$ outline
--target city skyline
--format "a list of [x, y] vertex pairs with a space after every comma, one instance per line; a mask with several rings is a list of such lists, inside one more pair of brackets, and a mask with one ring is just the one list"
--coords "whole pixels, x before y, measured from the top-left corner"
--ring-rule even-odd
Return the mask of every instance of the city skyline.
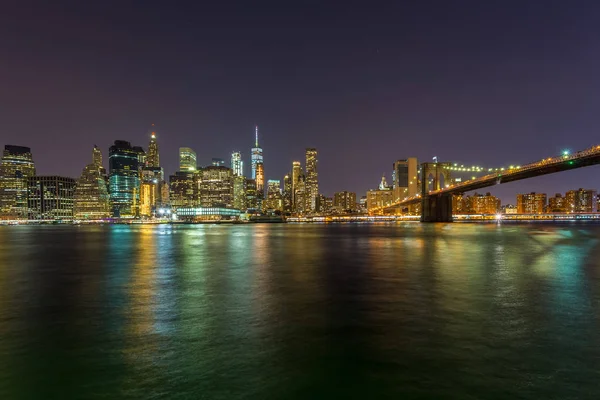
[[[215, 159], [226, 164], [223, 165], [232, 170], [235, 177], [237, 168], [234, 166], [234, 159], [242, 164], [237, 166], [238, 169], [243, 169], [243, 165], [247, 162], [252, 168], [252, 152], [258, 144], [258, 126], [255, 126], [255, 141], [252, 147], [248, 153], [247, 160], [245, 160], [244, 151], [231, 151], [229, 155], [231, 157], [225, 159], [212, 157], [210, 162], [204, 162], [194, 159], [198, 169], [215, 165]], [[500, 185], [489, 187], [488, 190], [502, 201], [502, 205], [515, 204], [515, 198], [520, 194], [533, 193], [531, 192], [545, 193], [549, 196], [557, 193], [566, 192], [578, 188], [582, 188], [585, 186], [569, 183], [566, 190], [561, 190], [551, 187], [546, 189], [539, 189], [537, 185], [529, 187], [522, 182], [520, 186], [524, 186], [523, 190], [503, 196], [497, 193]], [[146, 134], [149, 143], [146, 147], [142, 146], [136, 146], [137, 149], [140, 149], [146, 153], [146, 167], [158, 166], [158, 160], [159, 154], [158, 150], [160, 143], [160, 132], [155, 123], [151, 123]], [[488, 168], [483, 167], [475, 172], [469, 172], [471, 167], [467, 164], [461, 173], [461, 168], [455, 168], [453, 174], [453, 178], [462, 176], [464, 181], [470, 179], [471, 175], [478, 177], [487, 173]], [[262, 178], [264, 182], [263, 186], [265, 190], [267, 180], [277, 180], [283, 183], [285, 175], [293, 175], [294, 167], [299, 161], [293, 161], [287, 172], [280, 176], [270, 176], [264, 172]], [[390, 171], [386, 171], [380, 179], [379, 187], [381, 187], [381, 178], [389, 179], [392, 183], [388, 186], [392, 189], [394, 188], [395, 170], [397, 163], [395, 160]], [[181, 163], [181, 151], [192, 151], [195, 158], [195, 153], [194, 149], [187, 147], [179, 147], [177, 158], [177, 163], [178, 167], [173, 172], [181, 171], [182, 166]], [[338, 192], [348, 190], [343, 188], [335, 188], [329, 193], [320, 191], [317, 185], [316, 192], [332, 198]], [[315, 160], [317, 148], [305, 147], [306, 163], [302, 168], [306, 168], [310, 163], [308, 156], [309, 152], [315, 151]], [[364, 192], [352, 191], [358, 194], [358, 199], [362, 196], [367, 196], [368, 192], [372, 190], [377, 189], [377, 185], [373, 185]], [[67, 175], [61, 175], [50, 173], [37, 173], [41, 176], [62, 176], [77, 179], [78, 175], [71, 176]], [[408, 157], [397, 162], [405, 162], [408, 160], [414, 160], [413, 162], [418, 162], [417, 166], [420, 170], [420, 164], [422, 162], [415, 157]], [[262, 162], [264, 148], [259, 145], [260, 153], [260, 159], [259, 163], [262, 170], [264, 163]], [[542, 180], [549, 175], [527, 179], [525, 183], [538, 180]], [[170, 174], [161, 167], [163, 178], [167, 178]], [[252, 171], [244, 171], [243, 175], [250, 179]], [[553, 174], [554, 176], [558, 175], [573, 174], [574, 171], [561, 172], [560, 174]], [[31, 148], [31, 146], [26, 146], [10, 144], [5, 144], [8, 146], [14, 146], [18, 147]], [[599, 190], [597, 186], [584, 187], [589, 190]], [[501, 186], [517, 186], [512, 182], [505, 183]], [[478, 191], [468, 191], [464, 194], [473, 194]], [[570, 153], [570, 150], [563, 150], [562, 154]], [[100, 162], [103, 167], [107, 167], [103, 163], [101, 155]], [[97, 145], [94, 145], [94, 152], [99, 149]], [[438, 156], [433, 158], [436, 161], [442, 162], [441, 160], [437, 160]], [[398, 195], [396, 192], [393, 197], [398, 199]], [[313, 211], [315, 206], [313, 199], [312, 205]], [[107, 151], [110, 152], [110, 148], [114, 146], [114, 142]], [[32, 149], [30, 153], [35, 154]], [[123, 140], [116, 139], [117, 142]], [[285, 189], [282, 184], [281, 189]], [[480, 168], [479, 166], [472, 168]], [[418, 179], [421, 178], [420, 173]], [[506, 165], [507, 169], [510, 166]], [[420, 187], [417, 191], [420, 192]], [[36, 161], [34, 155], [34, 162]]]
[[[146, 145], [145, 128], [155, 121], [162, 132], [160, 147], [166, 172], [177, 170], [177, 150], [181, 145], [194, 148], [203, 164], [215, 156], [227, 159], [233, 150], [241, 149], [248, 168], [249, 130], [259, 124], [264, 149], [266, 178], [283, 179], [292, 161], [303, 158], [303, 149], [310, 146], [320, 149], [320, 190], [328, 194], [347, 189], [361, 194], [376, 186], [383, 171], [391, 182], [390, 163], [400, 158], [415, 157], [420, 161], [438, 160], [486, 166], [521, 164], [569, 149], [583, 149], [595, 143], [596, 111], [600, 97], [594, 90], [600, 61], [596, 55], [600, 5], [581, 2], [581, 8], [552, 0], [543, 8], [519, 3], [481, 4], [472, 1], [460, 14], [453, 5], [438, 1], [434, 7], [418, 4], [388, 4], [366, 10], [350, 3], [341, 10], [332, 4], [283, 8], [274, 4], [236, 7], [185, 5], [177, 9], [154, 3], [147, 4], [142, 13], [132, 5], [113, 7], [110, 2], [60, 11], [42, 2], [35, 9], [18, 3], [10, 4], [0, 17], [1, 27], [14, 40], [0, 51], [6, 83], [1, 94], [2, 143], [32, 147], [37, 167], [46, 174], [76, 177], [88, 162], [88, 148], [95, 143], [105, 151], [116, 138]], [[523, 191], [565, 192], [575, 187], [598, 188], [595, 170], [591, 168], [493, 188], [504, 201]], [[187, 15], [202, 15], [206, 24], [187, 24]], [[309, 28], [304, 22], [305, 14], [318, 15]]]

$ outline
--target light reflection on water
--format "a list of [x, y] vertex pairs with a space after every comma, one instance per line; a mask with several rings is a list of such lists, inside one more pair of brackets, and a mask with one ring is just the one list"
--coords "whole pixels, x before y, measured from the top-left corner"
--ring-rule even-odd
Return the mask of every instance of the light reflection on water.
[[599, 311], [600, 225], [408, 224], [181, 226], [82, 226], [0, 227], [0, 398], [276, 398], [481, 398], [598, 398], [597, 368], [600, 357]]

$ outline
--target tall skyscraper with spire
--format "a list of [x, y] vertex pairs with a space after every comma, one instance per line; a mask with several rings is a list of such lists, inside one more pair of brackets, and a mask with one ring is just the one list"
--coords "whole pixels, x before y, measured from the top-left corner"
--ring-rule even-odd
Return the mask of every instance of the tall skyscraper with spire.
[[155, 215], [157, 209], [165, 203], [162, 198], [163, 188], [166, 184], [164, 180], [164, 172], [162, 167], [160, 167], [159, 152], [156, 129], [153, 123], [150, 132], [150, 140], [146, 157], [145, 166], [142, 167], [141, 174], [142, 181], [141, 182], [139, 196], [139, 215], [143, 217], [149, 217]]
[[255, 126], [255, 146], [251, 150], [251, 158], [252, 176], [251, 174], [252, 179], [256, 179], [256, 171], [258, 163], [263, 163], [263, 149], [259, 146], [258, 137], [258, 126]]
[[156, 133], [155, 126], [153, 123], [150, 134], [150, 142], [148, 147], [148, 151], [146, 159], [146, 167], [160, 167], [159, 156], [159, 151], [157, 142], [156, 137]]

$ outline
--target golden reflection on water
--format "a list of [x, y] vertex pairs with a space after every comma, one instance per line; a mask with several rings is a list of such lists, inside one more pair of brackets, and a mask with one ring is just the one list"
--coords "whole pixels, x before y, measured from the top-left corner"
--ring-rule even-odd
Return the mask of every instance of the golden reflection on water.
[[[128, 304], [123, 308], [127, 311], [124, 316], [125, 320], [125, 346], [123, 347], [126, 358], [132, 368], [142, 365], [147, 366], [152, 364], [152, 359], [156, 356], [159, 349], [156, 340], [156, 335], [153, 328], [155, 318], [154, 311], [156, 300], [156, 275], [158, 259], [158, 250], [156, 246], [156, 226], [142, 226], [129, 233], [136, 238], [130, 251], [132, 255], [131, 271], [129, 281], [126, 286]], [[141, 358], [147, 361], [140, 363]]]

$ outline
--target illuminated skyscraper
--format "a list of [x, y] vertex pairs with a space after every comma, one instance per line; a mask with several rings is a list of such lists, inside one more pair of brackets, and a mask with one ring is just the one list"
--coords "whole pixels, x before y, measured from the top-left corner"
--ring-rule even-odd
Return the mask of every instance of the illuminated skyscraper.
[[100, 149], [94, 146], [92, 157], [92, 163], [86, 166], [77, 182], [74, 197], [73, 213], [75, 219], [102, 219], [111, 216], [106, 171], [102, 164], [102, 155]]
[[169, 207], [171, 203], [170, 202], [170, 185], [165, 181], [164, 181], [160, 189], [161, 194], [160, 197], [160, 203], [161, 207]]
[[231, 156], [231, 167], [233, 171], [233, 175], [236, 176], [243, 176], [243, 164], [242, 157], [240, 152], [233, 152]]
[[164, 173], [162, 167], [145, 167], [142, 169], [140, 191], [140, 199], [139, 203], [140, 207], [140, 216], [145, 217], [149, 217], [154, 215], [157, 208], [162, 205], [162, 200], [161, 196], [162, 192], [161, 188], [166, 183], [164, 180]]
[[233, 188], [233, 177], [231, 169], [223, 166], [209, 166], [202, 169], [200, 184], [200, 207], [221, 207], [232, 208], [233, 206], [234, 193]]
[[139, 215], [142, 217], [149, 217], [153, 216], [156, 210], [157, 198], [160, 193], [158, 184], [153, 182], [142, 182], [140, 186], [140, 200]]
[[140, 212], [140, 216], [145, 217], [154, 216], [157, 208], [163, 205], [162, 196], [162, 187], [167, 184], [164, 179], [164, 169], [160, 167], [159, 154], [156, 131], [154, 129], [154, 124], [152, 124], [152, 129], [150, 135], [150, 141], [146, 158], [145, 166], [142, 167], [141, 176], [142, 181], [140, 187], [140, 198], [139, 202]]
[[247, 188], [247, 182], [246, 177], [239, 175], [233, 177], [233, 208], [241, 210], [246, 210], [247, 208], [246, 194]]
[[199, 182], [201, 171], [178, 171], [169, 177], [169, 202], [172, 208], [189, 207], [196, 207], [200, 205], [199, 192]]
[[314, 148], [306, 148], [306, 191], [307, 211], [316, 211], [316, 200], [319, 193], [318, 188], [317, 155], [317, 150]]
[[150, 142], [148, 147], [148, 151], [146, 161], [146, 167], [160, 167], [159, 156], [159, 151], [157, 142], [156, 137], [156, 133], [155, 128], [153, 123], [152, 128], [150, 135]]
[[287, 213], [291, 213], [293, 208], [293, 198], [292, 179], [289, 174], [284, 176], [283, 205], [283, 211]]
[[140, 161], [144, 160], [143, 150], [139, 147], [132, 147], [130, 143], [126, 141], [116, 140], [113, 145], [109, 148], [109, 191], [113, 216], [118, 217], [132, 217], [137, 216], [139, 203], [140, 177]]
[[256, 165], [256, 179], [257, 193], [260, 198], [263, 198], [264, 192], [264, 167], [262, 162], [261, 162], [257, 164]]
[[418, 185], [418, 168], [417, 159], [413, 157], [407, 159], [399, 160], [393, 163], [392, 180], [392, 184], [393, 194], [396, 201], [407, 197], [411, 197], [417, 195]]
[[283, 202], [281, 190], [280, 185], [280, 180], [268, 180], [267, 191], [267, 196], [265, 202], [265, 209], [271, 211], [283, 211]]
[[294, 212], [299, 214], [303, 214], [308, 211], [306, 207], [308, 203], [306, 193], [306, 183], [304, 174], [301, 174], [298, 178], [295, 187], [295, 194], [294, 192], [295, 203]]
[[105, 174], [106, 172], [104, 168], [103, 165], [103, 160], [101, 151], [95, 144], [94, 147], [92, 157], [92, 164], [99, 169], [103, 169]]
[[191, 148], [185, 147], [181, 147], [179, 150], [179, 171], [195, 171], [197, 168], [197, 160], [196, 153]]
[[21, 146], [6, 145], [0, 165], [0, 219], [14, 219], [27, 218], [28, 214], [27, 194], [28, 190], [28, 178], [35, 176], [36, 172], [30, 148]]
[[73, 178], [57, 176], [34, 176], [28, 178], [28, 197], [29, 219], [36, 220], [73, 220], [74, 194], [76, 182]]
[[253, 179], [246, 179], [246, 208], [254, 212], [258, 209], [258, 203], [256, 185], [256, 181]]
[[256, 180], [257, 168], [257, 163], [263, 163], [263, 151], [258, 142], [258, 125], [255, 128], [255, 146], [251, 150], [251, 161], [252, 173], [251, 178]]
[[292, 180], [291, 185], [292, 183], [292, 210], [295, 211], [296, 207], [296, 194], [297, 184], [300, 178], [300, 177], [303, 173], [301, 165], [302, 164], [298, 161], [293, 161], [292, 168]]

